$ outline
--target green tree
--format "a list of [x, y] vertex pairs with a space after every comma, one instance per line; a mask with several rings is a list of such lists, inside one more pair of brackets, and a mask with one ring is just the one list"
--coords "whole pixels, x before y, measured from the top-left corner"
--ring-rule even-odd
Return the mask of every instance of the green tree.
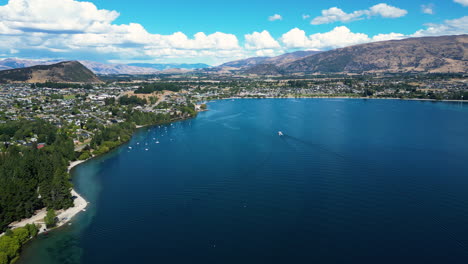
[[18, 240], [21, 243], [19, 244], [23, 244], [29, 240], [30, 236], [28, 229], [24, 228], [18, 228], [14, 230], [13, 231], [14, 235]]
[[17, 238], [13, 236], [14, 237], [7, 236], [3, 236], [1, 237], [0, 238], [0, 252], [2, 252], [6, 254], [9, 259], [12, 259], [17, 256], [18, 252], [20, 248], [20, 244]]
[[0, 264], [7, 264], [9, 263], [8, 258], [8, 257], [5, 252], [0, 251]]
[[48, 209], [46, 216], [44, 219], [44, 221], [46, 225], [48, 228], [53, 227], [55, 226], [56, 222], [56, 215], [55, 210], [51, 209]]
[[5, 232], [6, 237], [7, 236], [11, 236], [10, 237], [14, 235], [12, 230], [11, 229], [7, 229]]
[[33, 224], [27, 224], [25, 227], [28, 231], [31, 237], [36, 237], [38, 233], [39, 229], [38, 226], [37, 226]]

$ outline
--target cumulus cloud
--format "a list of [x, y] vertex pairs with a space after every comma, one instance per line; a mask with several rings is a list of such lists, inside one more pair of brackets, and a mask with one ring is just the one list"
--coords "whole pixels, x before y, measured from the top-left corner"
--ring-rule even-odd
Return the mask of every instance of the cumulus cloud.
[[369, 37], [365, 34], [361, 33], [355, 33], [351, 32], [348, 28], [344, 26], [339, 26], [341, 27], [336, 27], [332, 30], [328, 32], [324, 33], [318, 33], [307, 36], [306, 35], [305, 31], [295, 28], [286, 33], [281, 36], [281, 41], [286, 47], [291, 48], [302, 48], [315, 49], [334, 48], [357, 44], [367, 42], [369, 41]]
[[468, 0], [454, 0], [454, 2], [458, 3], [464, 6], [468, 6]]
[[52, 0], [9, 0], [8, 4], [0, 7], [0, 15], [2, 22], [11, 29], [32, 32], [84, 32], [91, 27], [110, 23], [116, 19], [119, 15], [117, 11], [102, 10], [98, 10], [96, 6], [89, 2], [80, 2], [72, 0], [62, 0], [58, 1]]
[[295, 28], [284, 34], [280, 39], [284, 46], [291, 49], [316, 49], [320, 50], [344, 47], [363, 43], [397, 39], [401, 39], [405, 37], [405, 35], [398, 33], [379, 34], [372, 37], [370, 37], [366, 34], [362, 33], [353, 33], [350, 29], [345, 26], [339, 26], [328, 32], [324, 33], [318, 33], [307, 36], [304, 30]]
[[404, 16], [408, 13], [406, 10], [391, 6], [384, 3], [379, 4], [375, 5], [366, 10], [358, 10], [351, 13], [346, 13], [341, 9], [337, 7], [333, 7], [322, 11], [322, 15], [314, 18], [310, 23], [314, 25], [327, 24], [337, 22], [341, 22], [345, 23], [372, 17], [375, 16], [379, 16], [385, 18], [396, 18]]
[[355, 33], [345, 26], [339, 26], [328, 32], [324, 33], [318, 33], [307, 36], [305, 31], [298, 28], [294, 28], [281, 36], [280, 40], [283, 46], [290, 49], [318, 49], [322, 50], [327, 49], [337, 48], [364, 43], [371, 42], [402, 39], [410, 37], [438, 36], [443, 35], [453, 35], [468, 34], [468, 16], [460, 18], [451, 20], [447, 20], [440, 24], [426, 24], [426, 28], [417, 31], [413, 34], [407, 35], [393, 32], [385, 34], [379, 34], [372, 36], [362, 33]]
[[150, 34], [142, 25], [135, 23], [117, 25], [113, 22], [120, 16], [118, 12], [109, 10], [99, 9], [92, 3], [73, 0], [9, 0], [7, 4], [0, 6], [0, 34], [9, 36], [0, 38], [0, 49], [2, 53], [7, 52], [11, 54], [23, 49], [42, 51], [59, 52], [113, 54], [120, 57], [175, 56], [195, 56], [211, 49], [213, 57], [224, 57], [226, 50], [233, 50], [238, 53], [241, 49], [237, 37], [232, 34], [217, 32], [208, 35], [202, 32], [197, 33], [192, 38], [179, 31], [169, 35]]
[[[299, 49], [317, 49], [324, 50], [369, 42], [412, 37], [431, 36], [468, 33], [468, 16], [445, 21], [439, 24], [426, 24], [424, 28], [408, 36], [395, 32], [370, 36], [364, 33], [352, 32], [347, 26], [339, 26], [328, 32], [318, 33], [308, 35], [304, 30], [294, 28], [284, 34], [278, 39], [273, 38], [267, 30], [244, 35], [244, 41], [241, 45], [236, 35], [220, 32], [209, 34], [202, 32], [189, 36], [182, 32], [176, 32], [167, 35], [150, 33], [140, 23], [116, 24], [115, 21], [119, 15], [117, 11], [99, 9], [92, 3], [73, 0], [9, 0], [7, 4], [0, 6], [0, 56], [57, 57], [73, 59], [84, 58], [98, 58], [102, 60], [125, 61], [137, 60], [144, 61], [202, 61], [214, 64], [254, 56], [272, 56]], [[331, 23], [335, 21], [345, 22], [374, 16], [387, 17], [397, 17], [406, 14], [405, 10], [383, 4], [379, 4], [367, 9], [348, 14], [336, 7], [323, 11], [323, 23]]]
[[275, 14], [271, 16], [267, 19], [270, 21], [282, 20], [283, 19], [281, 15], [277, 14]]
[[265, 30], [261, 32], [254, 32], [250, 34], [245, 35], [245, 42], [246, 40], [245, 47], [248, 49], [273, 49], [280, 48], [280, 44], [272, 37], [268, 31]]
[[464, 16], [464, 17], [456, 19], [450, 20], [446, 20], [441, 24], [436, 24], [432, 23], [426, 24], [426, 29], [422, 29], [417, 31], [410, 36], [415, 37], [430, 36], [449, 35], [453, 35], [468, 34], [468, 16]]
[[380, 3], [380, 4], [375, 5], [370, 8], [369, 11], [368, 15], [373, 16], [380, 16], [386, 18], [396, 18], [404, 16], [408, 13], [406, 10], [391, 6], [384, 3]]
[[423, 5], [425, 4], [421, 5], [421, 12], [425, 14], [429, 14], [431, 15], [435, 13], [434, 10], [434, 5], [432, 4]]
[[381, 41], [394, 40], [401, 39], [405, 38], [405, 35], [400, 33], [395, 33], [391, 32], [393, 33], [383, 34], [379, 34], [372, 37], [372, 41]]

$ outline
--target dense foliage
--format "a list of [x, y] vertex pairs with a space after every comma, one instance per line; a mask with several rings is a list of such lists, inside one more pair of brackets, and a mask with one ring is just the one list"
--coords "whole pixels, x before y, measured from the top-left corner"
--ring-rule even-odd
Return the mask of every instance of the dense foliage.
[[33, 136], [37, 134], [37, 141], [40, 142], [46, 143], [50, 145], [55, 142], [56, 138], [57, 128], [51, 124], [44, 122], [46, 121], [38, 120], [34, 121], [20, 120], [21, 121], [8, 122], [0, 125], [0, 141], [9, 141], [10, 139], [19, 140], [24, 140]]
[[42, 83], [35, 83], [31, 84], [31, 88], [54, 88], [58, 89], [73, 88], [77, 89], [80, 88], [88, 89], [92, 89], [94, 87], [90, 84], [72, 83], [63, 83], [49, 82], [46, 82]]
[[6, 145], [0, 155], [0, 231], [4, 230], [11, 222], [32, 216], [35, 210], [45, 207], [56, 209], [68, 208], [74, 204], [70, 193], [71, 185], [67, 168], [69, 161], [74, 159], [75, 154], [72, 140], [65, 135], [58, 133], [55, 127], [38, 121], [16, 121], [0, 125], [1, 137], [23, 138], [35, 133], [51, 144], [41, 149], [37, 149], [36, 145], [28, 146], [10, 146]]
[[146, 99], [142, 98], [138, 98], [137, 96], [123, 96], [119, 98], [119, 103], [122, 105], [144, 105], [147, 103]]
[[26, 243], [29, 239], [37, 235], [39, 230], [36, 226], [28, 223], [25, 227], [17, 228], [12, 231], [8, 230], [4, 236], [0, 237], [0, 264], [7, 264], [15, 262], [19, 256], [19, 252], [22, 245]]
[[180, 85], [172, 83], [144, 83], [136, 90], [135, 91], [136, 94], [150, 94], [156, 91], [161, 91], [166, 90], [176, 92], [180, 91], [182, 88]]

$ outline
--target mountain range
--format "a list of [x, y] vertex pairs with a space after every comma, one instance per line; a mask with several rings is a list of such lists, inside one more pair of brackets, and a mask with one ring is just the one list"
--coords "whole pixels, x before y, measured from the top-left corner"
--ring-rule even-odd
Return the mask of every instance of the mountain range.
[[468, 73], [468, 35], [458, 35], [456, 36], [448, 36], [413, 38], [378, 42], [362, 44], [314, 54], [297, 59], [291, 59], [288, 63], [281, 60], [272, 63], [266, 59], [261, 62], [251, 66], [241, 69], [244, 73], [260, 75], [279, 75], [302, 74], [335, 73], [376, 73], [380, 72], [393, 73], [416, 73], [420, 72], [433, 73]]
[[202, 69], [211, 67], [210, 65], [202, 63], [186, 64], [188, 63], [174, 64], [161, 64], [141, 63], [130, 63], [129, 66], [141, 67], [146, 68], [152, 68], [161, 71], [172, 69], [187, 69], [191, 70], [196, 69]]
[[295, 51], [297, 52], [286, 53], [278, 56], [272, 57], [253, 57], [245, 59], [228, 62], [213, 68], [214, 70], [219, 71], [245, 70], [254, 67], [258, 65], [262, 65], [271, 64], [276, 66], [280, 66], [290, 62], [296, 61], [296, 60], [313, 55], [320, 53], [320, 51]]
[[[91, 61], [84, 60], [79, 62], [96, 74], [106, 75], [111, 74], [136, 74], [134, 75], [142, 74], [156, 74], [162, 71], [167, 71], [172, 72], [172, 69], [192, 70], [210, 67], [209, 65], [200, 63], [196, 64], [146, 64], [142, 63], [128, 64], [109, 64]], [[62, 60], [32, 60], [12, 58], [8, 58], [6, 59], [0, 60], [0, 70], [5, 70], [29, 67], [39, 65], [49, 65], [64, 61]]]
[[[219, 66], [207, 68], [207, 64], [147, 64], [143, 63], [125, 64], [107, 64], [89, 61], [80, 61], [81, 64], [97, 74], [155, 74], [159, 73], [180, 74], [192, 71], [215, 74], [227, 74], [231, 73], [257, 75], [293, 75], [339, 73], [377, 73], [381, 72], [392, 73], [468, 73], [468, 35], [456, 35], [454, 36], [446, 36], [413, 38], [376, 42], [357, 45], [326, 51], [297, 51], [274, 57], [254, 57], [225, 63]], [[56, 60], [37, 60], [5, 59], [0, 61], [0, 70], [28, 67], [35, 65], [48, 65], [60, 62]]]

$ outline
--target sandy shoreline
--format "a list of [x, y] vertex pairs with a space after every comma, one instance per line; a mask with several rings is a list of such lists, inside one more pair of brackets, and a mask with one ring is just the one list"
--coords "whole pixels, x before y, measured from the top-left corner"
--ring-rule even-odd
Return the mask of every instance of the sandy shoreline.
[[[72, 188], [71, 193], [72, 197], [74, 197], [74, 206], [67, 209], [63, 210], [56, 211], [57, 215], [57, 221], [56, 228], [64, 225], [80, 212], [84, 211], [88, 204], [89, 203]], [[8, 226], [13, 229], [26, 226], [28, 224], [35, 224], [40, 225], [39, 232], [40, 233], [47, 231], [44, 221], [44, 217], [46, 216], [46, 208], [36, 211], [32, 217], [15, 222], [12, 223]], [[86, 161], [75, 161], [70, 163], [68, 170], [69, 172], [74, 167]], [[1, 233], [0, 236], [1, 236], [5, 233]]]

